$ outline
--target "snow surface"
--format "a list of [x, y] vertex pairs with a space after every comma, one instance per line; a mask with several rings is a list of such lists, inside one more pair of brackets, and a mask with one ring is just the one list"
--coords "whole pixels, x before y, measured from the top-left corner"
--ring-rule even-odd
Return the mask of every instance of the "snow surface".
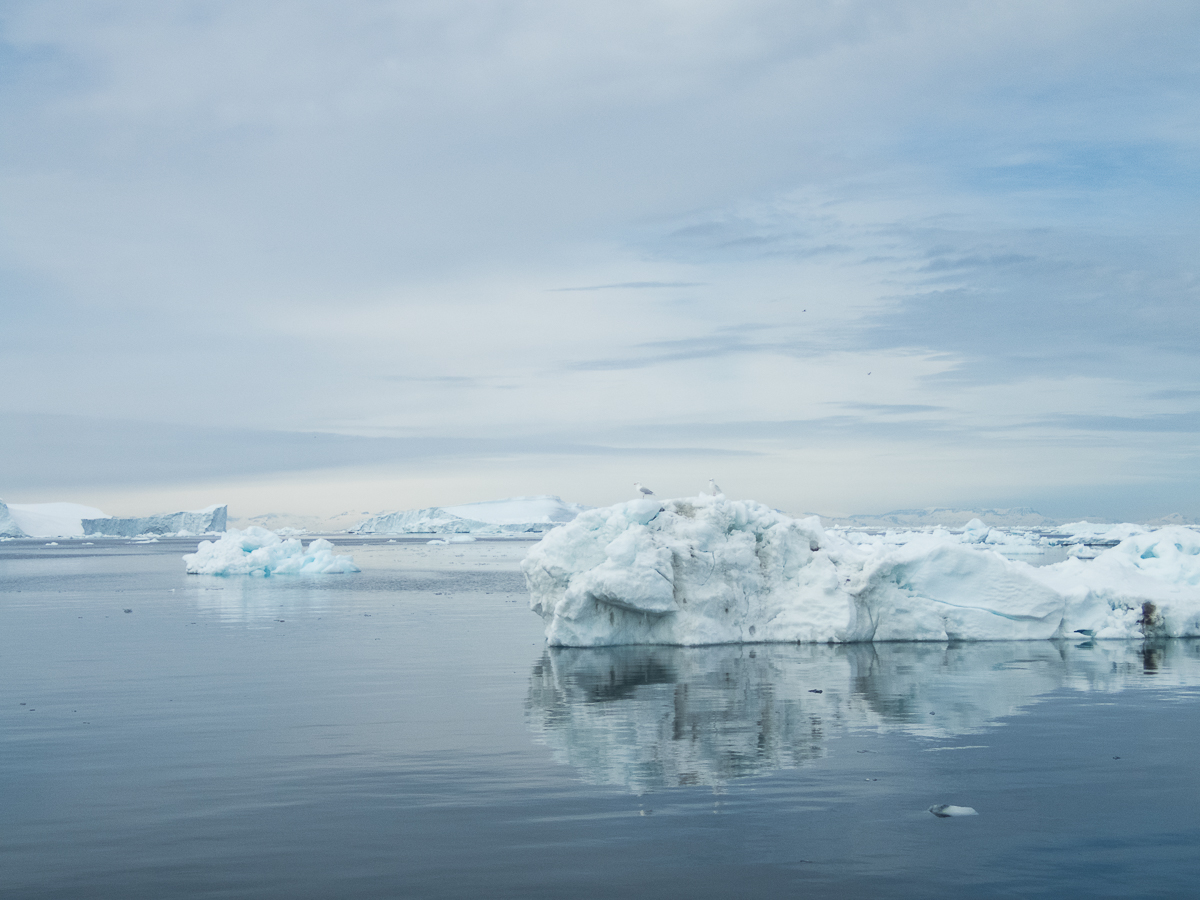
[[185, 511], [142, 517], [118, 518], [114, 517], [98, 518], [85, 518], [82, 523], [82, 534], [132, 537], [151, 534], [164, 535], [193, 535], [225, 531], [227, 523], [227, 505], [214, 504], [201, 510]]
[[665, 501], [637, 500], [587, 512], [541, 539], [521, 565], [531, 594], [530, 608], [545, 619], [547, 641], [553, 646], [602, 646], [626, 644], [692, 645], [772, 641], [800, 642], [1024, 640], [1066, 637], [1137, 638], [1148, 636], [1200, 636], [1200, 532], [1176, 526], [1133, 536], [1092, 560], [1071, 559], [1039, 569], [990, 550], [982, 522], [958, 536], [941, 529], [905, 535], [905, 542], [858, 544], [824, 529], [816, 517], [797, 520], [758, 503], [703, 496]]
[[363, 521], [353, 530], [358, 533], [376, 534], [447, 533], [492, 534], [545, 532], [570, 521], [589, 508], [547, 495], [488, 501], [448, 507], [436, 507], [381, 514]]
[[64, 502], [39, 504], [10, 504], [8, 508], [12, 518], [25, 534], [32, 537], [62, 537], [81, 536], [85, 533], [82, 523], [83, 519], [107, 519], [107, 514], [98, 509], [79, 504]]
[[333, 545], [327, 540], [319, 539], [311, 541], [306, 550], [299, 539], [285, 539], [270, 531], [254, 525], [242, 531], [230, 530], [217, 541], [201, 541], [196, 552], [183, 556], [188, 574], [229, 575], [245, 574], [266, 576], [284, 574], [341, 574], [359, 572], [350, 556], [333, 554]]

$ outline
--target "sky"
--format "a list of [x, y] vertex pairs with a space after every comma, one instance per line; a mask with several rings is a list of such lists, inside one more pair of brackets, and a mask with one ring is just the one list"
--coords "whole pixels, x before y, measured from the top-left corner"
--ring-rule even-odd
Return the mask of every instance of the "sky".
[[597, 506], [632, 498], [635, 479], [664, 496], [695, 495], [714, 477], [728, 493], [797, 513], [852, 514], [931, 506], [1030, 506], [1049, 516], [1143, 520], [1176, 512], [1200, 517], [1200, 355], [1195, 351], [1200, 315], [1200, 6], [1193, 2], [810, 0], [806, 2], [403, 2], [11, 0], [0, 12], [0, 406], [0, 497], [10, 502], [76, 501], [126, 516], [229, 502], [231, 515], [389, 510], [546, 493]]

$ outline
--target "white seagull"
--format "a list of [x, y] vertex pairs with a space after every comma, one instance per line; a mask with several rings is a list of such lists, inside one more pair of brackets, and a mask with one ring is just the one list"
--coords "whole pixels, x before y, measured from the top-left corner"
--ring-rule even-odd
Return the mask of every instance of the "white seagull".
[[654, 492], [644, 486], [639, 482], [635, 482], [634, 486], [643, 498], [654, 495]]
[[723, 494], [719, 486], [715, 481], [715, 479], [710, 479], [709, 484], [711, 494], [715, 496]]

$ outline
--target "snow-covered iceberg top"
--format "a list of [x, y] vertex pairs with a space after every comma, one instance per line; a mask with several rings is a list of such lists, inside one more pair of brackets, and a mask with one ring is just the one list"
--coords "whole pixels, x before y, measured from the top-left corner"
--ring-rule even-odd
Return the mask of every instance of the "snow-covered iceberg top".
[[354, 532], [372, 534], [467, 533], [479, 534], [540, 533], [571, 521], [588, 507], [565, 501], [555, 495], [512, 498], [446, 507], [433, 507], [382, 514], [367, 519], [355, 527]]
[[86, 518], [82, 520], [82, 534], [131, 537], [149, 534], [163, 535], [174, 534], [185, 534], [189, 535], [224, 532], [227, 525], [227, 505], [214, 504], [204, 509], [161, 514], [145, 517], [120, 517]]
[[1040, 569], [1004, 558], [979, 539], [979, 526], [965, 534], [915, 534], [904, 544], [857, 545], [824, 530], [816, 517], [798, 520], [758, 503], [704, 496], [667, 501], [639, 500], [587, 512], [543, 538], [529, 553], [522, 566], [531, 595], [531, 608], [545, 619], [548, 643], [558, 646], [602, 646], [626, 644], [693, 645], [748, 642], [839, 642], [905, 640], [1022, 640], [1084, 635], [1100, 638], [1137, 638], [1147, 636], [1200, 636], [1200, 532], [1178, 526], [1134, 536], [1090, 561], [1074, 559]]
[[350, 556], [333, 554], [333, 544], [323, 539], [313, 540], [305, 550], [299, 539], [285, 539], [266, 529], [253, 526], [241, 531], [229, 530], [217, 541], [201, 541], [196, 552], [183, 557], [189, 574], [229, 575], [245, 574], [266, 576], [284, 574], [341, 574], [359, 572]]
[[18, 527], [27, 535], [33, 537], [66, 537], [81, 536], [85, 533], [81, 522], [86, 518], [105, 518], [106, 514], [99, 509], [79, 504], [66, 502], [31, 504], [10, 504], [8, 508], [11, 516]]

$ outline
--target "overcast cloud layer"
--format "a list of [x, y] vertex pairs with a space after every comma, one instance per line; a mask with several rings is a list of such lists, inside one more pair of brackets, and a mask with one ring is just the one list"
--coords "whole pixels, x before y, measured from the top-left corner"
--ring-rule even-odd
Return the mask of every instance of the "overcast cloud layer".
[[221, 498], [252, 512], [396, 508], [546, 492], [593, 504], [625, 499], [635, 478], [666, 494], [695, 493], [714, 474], [728, 491], [795, 511], [860, 512], [924, 505], [1032, 505], [1053, 516], [1198, 514], [1200, 172], [1200, 7], [1190, 2], [603, 2], [17, 2], [0, 8], [0, 164], [0, 495], [11, 501], [105, 501], [115, 514]]

